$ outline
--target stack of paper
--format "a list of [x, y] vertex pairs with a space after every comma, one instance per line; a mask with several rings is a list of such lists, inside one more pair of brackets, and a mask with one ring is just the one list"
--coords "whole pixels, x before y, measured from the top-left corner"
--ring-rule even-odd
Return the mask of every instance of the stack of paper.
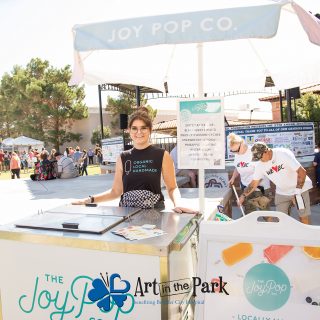
[[145, 225], [141, 226], [131, 226], [113, 231], [112, 231], [114, 234], [122, 236], [129, 240], [140, 240], [158, 236], [165, 234], [164, 230], [158, 229], [157, 229], [155, 225]]

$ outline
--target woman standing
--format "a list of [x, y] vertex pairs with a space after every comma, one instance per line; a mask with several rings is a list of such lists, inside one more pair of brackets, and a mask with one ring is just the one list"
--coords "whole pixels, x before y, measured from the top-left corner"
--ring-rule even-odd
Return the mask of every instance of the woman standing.
[[86, 149], [83, 149], [82, 154], [82, 155], [79, 162], [81, 163], [81, 175], [83, 176], [85, 172], [87, 176], [88, 174], [87, 170], [88, 162], [88, 157]]
[[[233, 185], [237, 177], [240, 176], [240, 186], [243, 191], [250, 183], [253, 179], [254, 169], [254, 164], [252, 161], [252, 154], [251, 149], [245, 142], [243, 138], [231, 132], [228, 137], [229, 141], [229, 151], [235, 154], [234, 163], [235, 168], [232, 176], [229, 182], [229, 185]], [[263, 196], [269, 197], [270, 193], [270, 183], [268, 179], [265, 178], [260, 181], [258, 188], [251, 194], [247, 197], [243, 203], [245, 213], [247, 214], [253, 211], [257, 210], [257, 206], [253, 204], [251, 200]], [[270, 210], [269, 203], [265, 209], [266, 210]]]
[[21, 160], [15, 152], [12, 152], [11, 157], [10, 164], [11, 176], [12, 180], [13, 178], [14, 180], [16, 175], [17, 179], [21, 179], [20, 178]]
[[146, 108], [140, 107], [136, 112], [131, 115], [128, 124], [128, 130], [133, 143], [133, 148], [127, 151], [122, 152], [121, 156], [117, 159], [116, 166], [115, 176], [112, 188], [106, 192], [73, 202], [73, 204], [82, 204], [106, 201], [115, 199], [121, 196], [119, 205], [125, 207], [152, 208], [164, 209], [164, 197], [161, 191], [161, 174], [162, 174], [170, 198], [174, 205], [174, 211], [181, 213], [183, 212], [194, 213], [194, 211], [180, 206], [180, 193], [176, 183], [174, 168], [173, 162], [168, 152], [164, 150], [151, 145], [150, 142], [150, 137], [152, 129], [152, 121]]

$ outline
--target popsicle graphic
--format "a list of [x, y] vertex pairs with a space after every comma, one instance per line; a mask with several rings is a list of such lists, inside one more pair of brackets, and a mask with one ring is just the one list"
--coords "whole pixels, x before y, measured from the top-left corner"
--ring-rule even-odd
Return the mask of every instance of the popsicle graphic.
[[266, 259], [267, 259], [269, 263], [274, 264], [276, 263], [284, 256], [293, 248], [293, 246], [287, 245], [271, 245], [265, 249], [264, 250], [264, 255]]
[[303, 252], [308, 256], [313, 259], [315, 259], [319, 260], [320, 258], [320, 247], [310, 247], [307, 246], [303, 247]]
[[252, 244], [248, 243], [239, 243], [227, 248], [222, 251], [222, 258], [225, 264], [229, 266], [231, 266], [243, 260], [252, 254], [253, 250]]

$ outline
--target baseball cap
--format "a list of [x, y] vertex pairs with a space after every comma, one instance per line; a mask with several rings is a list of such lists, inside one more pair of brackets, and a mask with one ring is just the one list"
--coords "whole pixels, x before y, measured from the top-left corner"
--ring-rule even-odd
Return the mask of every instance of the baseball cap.
[[262, 157], [264, 153], [268, 150], [269, 150], [268, 146], [264, 143], [262, 142], [258, 142], [254, 144], [251, 149], [252, 153], [252, 161], [259, 161]]

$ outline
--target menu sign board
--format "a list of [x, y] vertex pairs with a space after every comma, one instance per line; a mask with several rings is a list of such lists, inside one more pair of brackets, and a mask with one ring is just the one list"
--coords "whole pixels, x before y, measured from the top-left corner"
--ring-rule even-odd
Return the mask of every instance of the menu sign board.
[[225, 165], [225, 150], [224, 146], [225, 140], [224, 114], [223, 105], [223, 100], [219, 97], [208, 99], [202, 99], [182, 100], [178, 102], [178, 124], [177, 128], [178, 144], [178, 167], [181, 169], [224, 169]]

